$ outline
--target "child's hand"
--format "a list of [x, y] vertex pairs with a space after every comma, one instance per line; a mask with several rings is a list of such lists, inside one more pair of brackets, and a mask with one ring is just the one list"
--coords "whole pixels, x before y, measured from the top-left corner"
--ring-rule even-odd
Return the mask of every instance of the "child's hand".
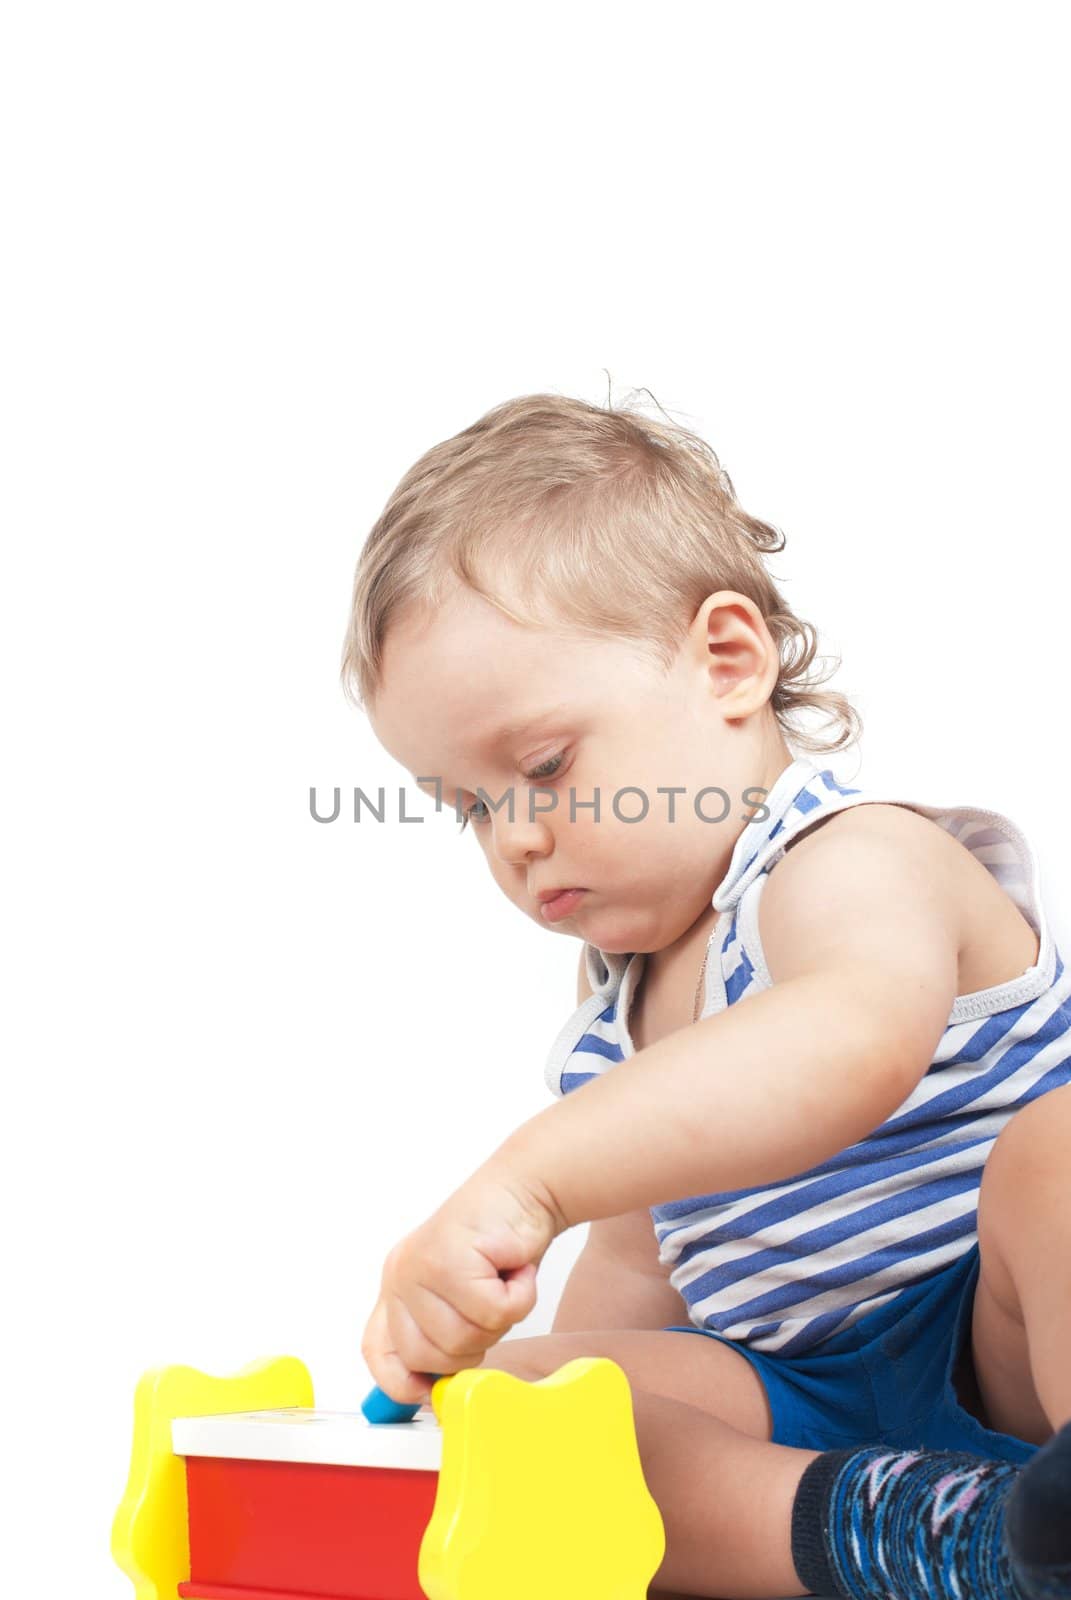
[[447, 1375], [479, 1364], [486, 1351], [536, 1304], [536, 1268], [560, 1228], [550, 1205], [508, 1171], [491, 1163], [479, 1169], [423, 1224], [402, 1239], [386, 1257], [379, 1296], [362, 1338], [361, 1352], [377, 1385], [401, 1404], [427, 1400], [431, 1375]]

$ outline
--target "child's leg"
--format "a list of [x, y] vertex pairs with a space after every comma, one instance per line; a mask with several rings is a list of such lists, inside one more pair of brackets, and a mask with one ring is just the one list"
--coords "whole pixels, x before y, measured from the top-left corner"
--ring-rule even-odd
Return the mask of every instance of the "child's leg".
[[[760, 1600], [817, 1593], [867, 1600], [954, 1600], [1071, 1600], [1071, 1553], [1064, 1550], [1071, 1523], [1071, 1424], [1023, 1467], [952, 1451], [898, 1451], [885, 1446], [825, 1452], [772, 1444], [744, 1389], [734, 1390], [740, 1356], [714, 1341], [684, 1342], [692, 1363], [667, 1360], [670, 1333], [603, 1332], [501, 1341], [483, 1361], [534, 1382], [578, 1354], [603, 1354], [617, 1361], [629, 1376], [641, 1459], [647, 1484], [662, 1513], [668, 1547], [651, 1596], [731, 1596], [733, 1600]], [[727, 1397], [749, 1432], [728, 1424], [714, 1409]]]
[[733, 1600], [766, 1600], [814, 1593], [857, 1600], [1048, 1600], [1071, 1600], [1068, 1531], [1071, 1527], [1071, 1423], [1023, 1467], [951, 1451], [890, 1451], [885, 1445], [822, 1453], [768, 1443], [736, 1432], [710, 1413], [664, 1396], [633, 1390], [633, 1406], [644, 1477], [664, 1519], [667, 1551], [650, 1592], [653, 1596], [731, 1596]]
[[974, 1366], [992, 1427], [1040, 1444], [1046, 1442], [1046, 1423], [1055, 1431], [1071, 1419], [1071, 1366], [1067, 1354], [1071, 1323], [1071, 1127], [1071, 1084], [1047, 1092], [1016, 1112], [996, 1140], [983, 1170], [978, 1216], [981, 1269], [973, 1325]]
[[807, 1594], [793, 1564], [790, 1535], [792, 1505], [802, 1473], [818, 1452], [767, 1443], [738, 1432], [711, 1414], [682, 1402], [634, 1388], [632, 1397], [640, 1455], [647, 1486], [660, 1509], [666, 1533], [666, 1554], [650, 1590], [651, 1600], [679, 1595], [730, 1596], [735, 1600], [763, 1600]]

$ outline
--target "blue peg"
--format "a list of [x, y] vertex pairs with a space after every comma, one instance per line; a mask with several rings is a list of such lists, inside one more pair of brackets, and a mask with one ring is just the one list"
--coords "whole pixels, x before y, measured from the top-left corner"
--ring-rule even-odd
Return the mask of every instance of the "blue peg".
[[[396, 1402], [376, 1385], [367, 1395], [361, 1405], [361, 1411], [367, 1421], [373, 1424], [389, 1424], [411, 1421], [419, 1410], [421, 1403], [412, 1404]], [[437, 1375], [430, 1375], [434, 1383]]]

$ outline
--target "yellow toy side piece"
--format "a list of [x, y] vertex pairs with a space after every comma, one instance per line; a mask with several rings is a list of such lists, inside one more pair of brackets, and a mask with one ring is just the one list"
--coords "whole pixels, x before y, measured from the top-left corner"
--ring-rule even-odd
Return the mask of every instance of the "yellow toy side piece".
[[467, 1369], [434, 1383], [431, 1404], [443, 1430], [443, 1451], [436, 1500], [419, 1552], [418, 1578], [428, 1600], [625, 1600], [643, 1600], [666, 1551], [662, 1518], [644, 1480], [636, 1437], [630, 1388], [624, 1370], [607, 1358], [577, 1358], [534, 1384], [493, 1369]]
[[227, 1377], [212, 1377], [187, 1366], [172, 1366], [146, 1371], [136, 1386], [133, 1448], [126, 1489], [113, 1521], [111, 1548], [116, 1563], [134, 1581], [136, 1600], [176, 1600], [178, 1583], [190, 1579], [185, 1461], [172, 1452], [171, 1423], [176, 1416], [198, 1416], [252, 1410], [313, 1406], [313, 1385], [306, 1367], [293, 1356], [260, 1360]]

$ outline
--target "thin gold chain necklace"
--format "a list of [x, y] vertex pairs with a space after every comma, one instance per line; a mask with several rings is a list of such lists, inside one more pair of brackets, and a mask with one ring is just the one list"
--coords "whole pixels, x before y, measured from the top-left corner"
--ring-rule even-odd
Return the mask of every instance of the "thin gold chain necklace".
[[711, 947], [717, 930], [717, 921], [721, 921], [719, 916], [708, 940], [700, 973], [695, 992], [693, 1004], [693, 1023], [699, 1020], [701, 994], [703, 989], [706, 970]]

